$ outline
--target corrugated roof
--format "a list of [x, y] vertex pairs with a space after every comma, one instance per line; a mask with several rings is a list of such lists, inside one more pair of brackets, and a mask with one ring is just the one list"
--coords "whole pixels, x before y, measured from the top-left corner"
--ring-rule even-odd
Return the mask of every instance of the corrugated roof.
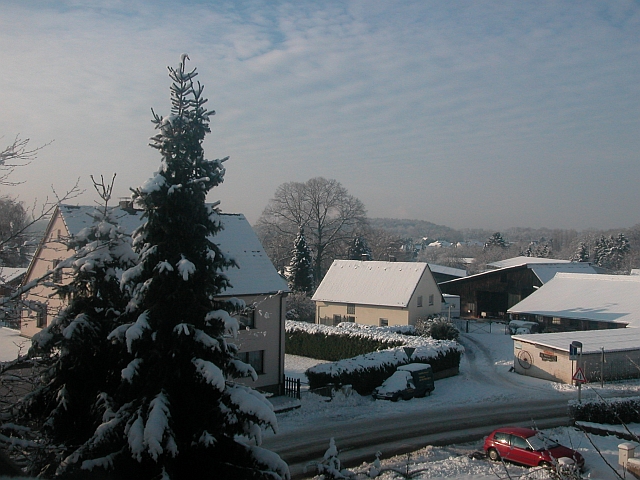
[[432, 273], [438, 273], [451, 276], [460, 277], [467, 277], [467, 271], [465, 270], [451, 267], [428, 263], [428, 265]]
[[544, 284], [548, 282], [559, 272], [570, 273], [592, 274], [596, 274], [598, 273], [591, 264], [583, 262], [569, 262], [567, 263], [539, 264], [527, 265], [541, 281]]
[[548, 316], [610, 322], [626, 323], [632, 326], [640, 327], [640, 276], [565, 273], [561, 272], [533, 293], [509, 309], [509, 313], [523, 313]]
[[569, 345], [574, 341], [578, 341], [582, 343], [582, 353], [586, 354], [601, 353], [602, 348], [607, 352], [629, 350], [638, 350], [640, 347], [640, 328], [620, 328], [618, 329], [598, 330], [574, 332], [567, 332], [540, 334], [516, 335], [511, 337], [515, 341], [523, 341], [536, 344], [544, 347], [553, 348], [563, 351], [569, 352]]
[[499, 268], [511, 267], [525, 265], [541, 264], [562, 263], [572, 263], [567, 260], [563, 260], [547, 258], [529, 257], [523, 256], [515, 257], [487, 264], [488, 267]]
[[335, 260], [329, 269], [311, 300], [341, 303], [351, 303], [365, 305], [376, 305], [398, 307], [407, 307], [413, 293], [424, 272], [428, 270], [428, 264], [420, 262], [392, 262], [348, 260]]
[[[235, 260], [239, 268], [232, 268], [225, 272], [233, 287], [225, 291], [223, 295], [244, 295], [267, 294], [289, 291], [286, 281], [279, 275], [273, 266], [251, 226], [242, 214], [220, 214], [221, 219], [224, 229], [216, 234], [212, 239], [220, 248], [226, 256]], [[91, 225], [93, 220], [90, 215], [96, 207], [60, 205], [60, 211], [70, 234], [75, 235], [84, 228]], [[134, 211], [115, 208], [114, 212], [119, 224], [123, 226], [128, 233], [132, 233], [142, 222], [142, 211]]]

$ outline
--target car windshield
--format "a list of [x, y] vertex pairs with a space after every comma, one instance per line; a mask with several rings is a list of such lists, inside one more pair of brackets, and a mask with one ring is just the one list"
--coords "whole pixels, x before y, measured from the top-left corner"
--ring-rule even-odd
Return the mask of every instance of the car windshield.
[[550, 449], [555, 448], [559, 446], [558, 442], [549, 438], [545, 436], [538, 432], [537, 434], [526, 439], [528, 440], [533, 449], [537, 451]]
[[396, 371], [393, 375], [383, 382], [383, 383], [377, 390], [379, 394], [394, 393], [406, 389], [411, 379], [411, 375], [410, 372], [404, 371]]

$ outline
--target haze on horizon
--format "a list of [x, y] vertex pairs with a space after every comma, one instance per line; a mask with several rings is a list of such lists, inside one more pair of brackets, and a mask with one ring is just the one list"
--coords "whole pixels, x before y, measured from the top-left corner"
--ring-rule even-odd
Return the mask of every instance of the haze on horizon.
[[161, 114], [169, 114], [167, 65], [177, 65], [183, 52], [188, 53], [209, 98], [209, 107], [216, 110], [204, 148], [209, 158], [229, 157], [225, 183], [212, 191], [224, 212], [243, 212], [253, 224], [280, 184], [320, 176], [336, 179], [366, 205], [370, 217], [421, 219], [455, 228], [505, 229], [510, 227], [596, 229], [628, 228], [640, 222], [640, 128], [640, 4], [635, 1], [566, 2], [360, 1], [236, 1], [66, 0], [0, 0], [1, 142], [8, 145], [16, 134], [31, 138], [32, 147], [53, 140], [30, 165], [16, 171], [14, 179], [26, 182], [3, 192], [30, 203], [51, 194], [51, 185], [63, 192], [79, 178], [86, 193], [74, 202], [89, 204], [96, 199], [89, 176], [117, 174], [116, 196], [126, 196], [157, 169], [161, 156], [147, 144], [153, 132], [150, 108]]

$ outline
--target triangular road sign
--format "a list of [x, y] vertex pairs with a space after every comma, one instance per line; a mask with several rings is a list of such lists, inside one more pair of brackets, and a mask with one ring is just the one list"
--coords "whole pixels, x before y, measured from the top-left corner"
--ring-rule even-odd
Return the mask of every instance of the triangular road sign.
[[581, 383], [586, 383], [586, 379], [583, 370], [579, 367], [574, 374], [572, 378], [574, 382]]

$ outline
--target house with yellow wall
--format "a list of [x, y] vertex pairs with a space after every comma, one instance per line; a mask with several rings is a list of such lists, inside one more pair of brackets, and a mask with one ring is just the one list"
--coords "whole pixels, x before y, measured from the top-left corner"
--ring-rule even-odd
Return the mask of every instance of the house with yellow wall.
[[[284, 374], [284, 326], [286, 310], [286, 296], [289, 291], [286, 281], [277, 273], [251, 226], [242, 214], [221, 214], [220, 218], [224, 228], [212, 238], [227, 258], [233, 258], [238, 266], [223, 272], [229, 279], [232, 286], [220, 295], [221, 299], [236, 298], [244, 301], [248, 308], [242, 315], [237, 315], [241, 328], [235, 343], [239, 347], [241, 360], [252, 365], [258, 374], [258, 382], [251, 382], [252, 387], [277, 393], [282, 386]], [[53, 270], [60, 262], [70, 257], [74, 252], [67, 249], [65, 241], [91, 225], [94, 207], [82, 206], [60, 205], [50, 220], [43, 239], [26, 273], [23, 285], [28, 284], [54, 271], [25, 294], [24, 303], [29, 308], [24, 308], [21, 318], [21, 334], [29, 338], [47, 326], [64, 305], [64, 301], [55, 295], [54, 284], [69, 282], [71, 272], [65, 269]], [[122, 206], [114, 209], [114, 216], [127, 233], [131, 233], [141, 224], [143, 212]]]
[[348, 260], [335, 260], [329, 269], [312, 298], [316, 305], [316, 323], [332, 325], [342, 322], [355, 322], [361, 324], [378, 326], [415, 325], [417, 319], [438, 315], [442, 312], [443, 297], [427, 263]]

